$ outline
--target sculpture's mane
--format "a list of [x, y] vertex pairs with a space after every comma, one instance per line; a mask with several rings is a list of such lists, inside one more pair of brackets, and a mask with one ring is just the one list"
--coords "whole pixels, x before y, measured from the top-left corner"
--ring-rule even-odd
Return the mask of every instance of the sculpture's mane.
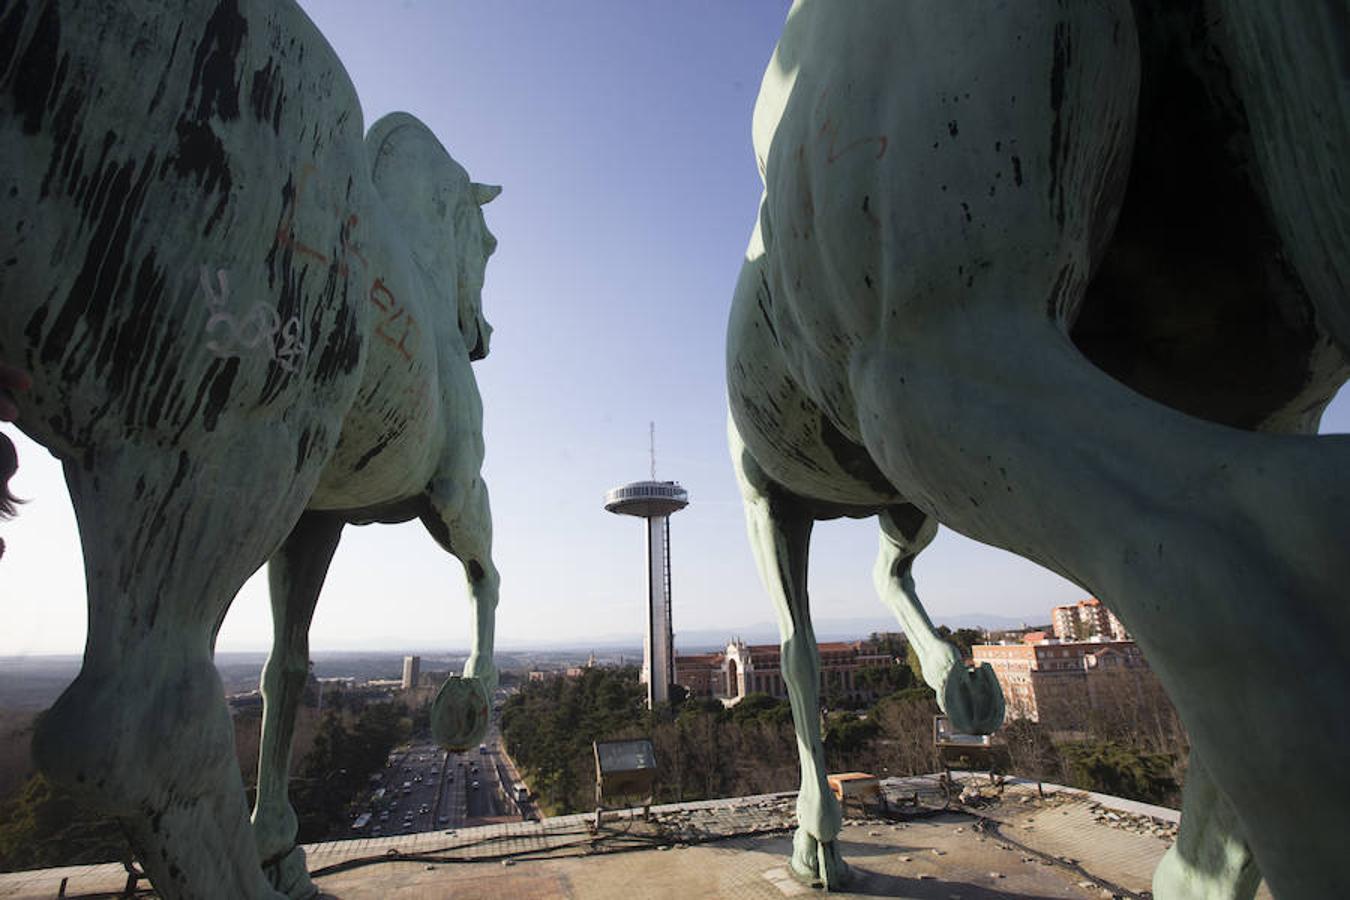
[[365, 140], [371, 168], [371, 178], [377, 189], [389, 201], [401, 188], [396, 179], [410, 159], [422, 158], [419, 162], [437, 161], [445, 164], [433, 170], [419, 172], [420, 177], [433, 177], [433, 189], [438, 192], [445, 187], [435, 176], [451, 174], [456, 193], [466, 196], [469, 192], [470, 180], [466, 171], [456, 163], [430, 129], [413, 115], [396, 111], [381, 118], [370, 129]]
[[449, 154], [430, 129], [416, 117], [407, 113], [397, 112], [382, 117], [371, 127], [366, 139], [372, 182], [389, 210], [404, 229], [403, 237], [421, 265], [429, 271], [437, 267], [436, 260], [453, 241], [453, 254], [457, 262], [461, 249], [458, 245], [463, 210], [472, 203], [472, 187], [468, 174]]
[[429, 195], [421, 183], [412, 193], [421, 200], [431, 195], [447, 202], [454, 200], [455, 210], [437, 210], [443, 218], [448, 211], [455, 220], [466, 210], [479, 207], [489, 202], [500, 193], [500, 186], [483, 185], [472, 182], [467, 172], [449, 153], [430, 129], [413, 115], [396, 111], [379, 119], [368, 132], [365, 141], [371, 168], [371, 178], [377, 189], [386, 199], [407, 200], [399, 195], [408, 190], [407, 186], [396, 184], [397, 175], [405, 171], [410, 163], [415, 164], [420, 178], [432, 178], [433, 190]]

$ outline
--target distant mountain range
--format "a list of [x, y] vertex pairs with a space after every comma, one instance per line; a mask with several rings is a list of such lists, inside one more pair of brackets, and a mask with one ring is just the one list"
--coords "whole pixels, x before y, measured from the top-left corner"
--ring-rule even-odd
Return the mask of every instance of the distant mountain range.
[[[760, 622], [748, 625], [730, 626], [713, 629], [693, 629], [677, 630], [675, 636], [676, 649], [681, 652], [705, 651], [725, 648], [727, 643], [735, 637], [752, 644], [778, 643], [779, 637], [777, 625], [770, 622]], [[903, 630], [892, 617], [879, 616], [851, 618], [825, 618], [812, 620], [818, 641], [841, 641], [865, 638], [873, 632], [894, 632]], [[503, 648], [574, 649], [607, 649], [629, 647], [634, 644], [634, 635], [606, 635], [584, 640], [564, 639], [554, 642], [498, 642]], [[1038, 623], [1026, 619], [986, 613], [937, 616], [934, 623], [952, 628], [981, 628], [993, 630], [1011, 630]]]
[[[79, 671], [80, 657], [75, 655], [0, 657], [0, 709], [40, 710], [50, 704]], [[556, 641], [499, 641], [496, 655], [500, 669], [529, 669], [541, 664], [547, 667], [575, 664], [592, 651], [609, 659], [620, 655], [637, 664], [642, 656], [640, 636], [631, 634], [611, 634], [588, 639], [564, 639]], [[466, 651], [453, 649], [423, 650], [412, 648], [403, 650], [313, 651], [316, 676], [354, 676], [360, 678], [400, 678], [403, 653], [422, 655], [422, 671], [455, 670], [462, 666]], [[676, 631], [676, 650], [687, 653], [720, 650], [735, 637], [752, 644], [770, 644], [779, 642], [777, 625], [765, 621], [749, 625]], [[250, 690], [257, 686], [260, 669], [267, 656], [266, 652], [221, 652], [216, 655], [215, 663], [227, 692]], [[814, 620], [818, 641], [858, 640], [875, 632], [902, 631], [892, 618], [882, 616]], [[937, 624], [954, 628], [1017, 629], [1028, 623], [1023, 619], [993, 614], [978, 613], [936, 617]]]
[[[751, 644], [776, 644], [780, 640], [777, 624], [762, 622], [747, 626], [721, 629], [684, 630], [676, 633], [675, 642], [678, 650], [721, 649], [734, 637]], [[817, 641], [849, 641], [864, 638], [875, 632], [897, 632], [903, 630], [893, 617], [860, 617], [858, 618], [812, 619]], [[1009, 630], [1023, 627], [1026, 620], [1000, 615], [979, 613], [936, 617], [935, 624], [955, 628], [980, 628], [994, 630]]]

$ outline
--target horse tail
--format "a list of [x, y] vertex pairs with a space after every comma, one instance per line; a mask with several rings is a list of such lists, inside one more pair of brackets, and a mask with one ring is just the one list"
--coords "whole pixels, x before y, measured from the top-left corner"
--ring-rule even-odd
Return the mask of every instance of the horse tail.
[[17, 513], [17, 505], [24, 502], [11, 493], [8, 486], [9, 480], [17, 470], [17, 452], [12, 442], [4, 435], [0, 433], [0, 519], [12, 518]]

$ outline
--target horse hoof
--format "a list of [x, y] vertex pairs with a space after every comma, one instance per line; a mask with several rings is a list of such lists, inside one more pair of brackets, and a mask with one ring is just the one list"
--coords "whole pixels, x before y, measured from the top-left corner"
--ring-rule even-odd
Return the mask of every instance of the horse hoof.
[[486, 686], [480, 678], [451, 676], [444, 683], [432, 705], [430, 720], [432, 736], [442, 746], [452, 751], [461, 752], [481, 743], [487, 732], [490, 720], [490, 703]]
[[837, 841], [821, 841], [799, 826], [794, 836], [794, 848], [790, 869], [795, 878], [814, 887], [830, 891], [841, 890], [851, 877], [850, 869], [839, 853]]
[[309, 877], [304, 850], [296, 845], [284, 856], [275, 862], [264, 866], [264, 873], [272, 887], [292, 900], [310, 900], [320, 893]]
[[1004, 721], [1005, 705], [1004, 696], [992, 669], [986, 662], [972, 669], [961, 666], [954, 667], [949, 674], [943, 689], [943, 707], [955, 731], [967, 734], [991, 734], [999, 728]]

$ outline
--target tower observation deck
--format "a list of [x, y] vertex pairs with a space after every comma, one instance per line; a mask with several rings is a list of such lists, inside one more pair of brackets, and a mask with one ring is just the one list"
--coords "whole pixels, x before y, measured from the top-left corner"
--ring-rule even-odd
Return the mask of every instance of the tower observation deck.
[[648, 706], [669, 701], [669, 689], [675, 678], [672, 619], [669, 515], [688, 506], [688, 492], [676, 482], [651, 480], [631, 483], [608, 491], [605, 496], [605, 509], [613, 513], [643, 518], [647, 521], [648, 612], [644, 646], [643, 677], [647, 685]]

